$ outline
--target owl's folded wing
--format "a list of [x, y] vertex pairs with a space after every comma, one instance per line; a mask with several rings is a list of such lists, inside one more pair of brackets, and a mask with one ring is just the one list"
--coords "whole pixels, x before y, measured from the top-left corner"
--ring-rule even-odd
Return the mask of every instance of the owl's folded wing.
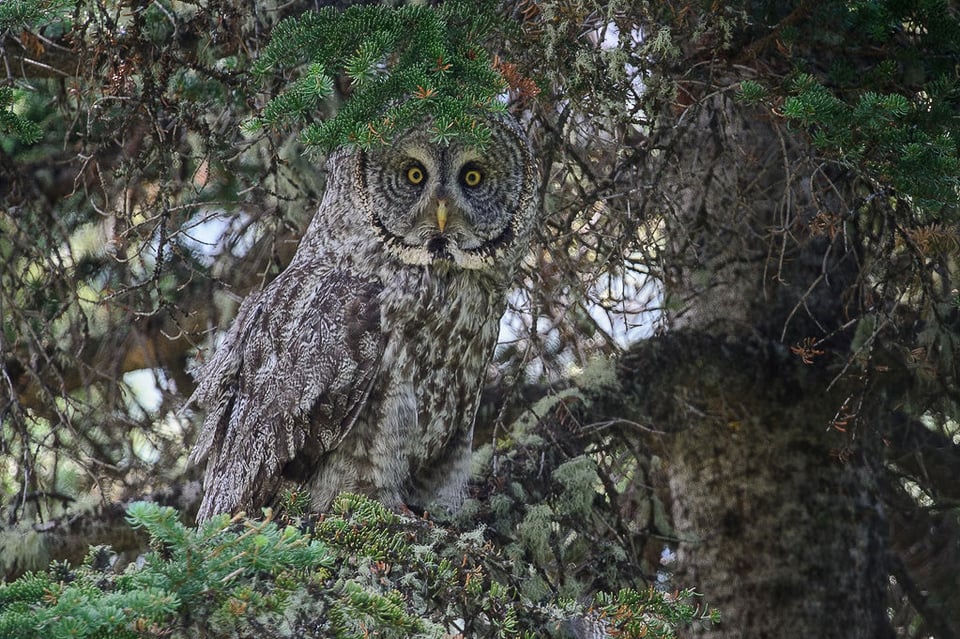
[[251, 297], [242, 306], [224, 342], [198, 375], [199, 384], [190, 402], [196, 401], [208, 411], [191, 458], [196, 464], [206, 460], [203, 502], [198, 516], [201, 520], [222, 512], [233, 512], [261, 506], [276, 493], [284, 465], [302, 454], [313, 458], [337, 446], [350, 429], [368, 393], [383, 347], [380, 329], [379, 285], [340, 270], [325, 270], [319, 265], [294, 263], [259, 295]]

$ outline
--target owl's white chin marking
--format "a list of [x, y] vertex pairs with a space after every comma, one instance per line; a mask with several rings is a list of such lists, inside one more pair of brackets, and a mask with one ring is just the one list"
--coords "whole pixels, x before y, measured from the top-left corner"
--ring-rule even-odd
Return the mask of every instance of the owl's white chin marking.
[[466, 229], [460, 228], [459, 224], [448, 227], [445, 231], [441, 231], [435, 224], [421, 224], [402, 236], [402, 241], [409, 246], [423, 246], [436, 253], [442, 253], [448, 251], [449, 247], [454, 246], [467, 251], [475, 250], [483, 244], [483, 240]]
[[461, 269], [474, 270], [489, 268], [493, 265], [493, 257], [489, 255], [482, 255], [462, 248], [447, 238], [438, 235], [419, 245], [411, 246], [404, 243], [388, 243], [390, 248], [399, 258], [406, 265], [423, 266], [455, 265]]
[[511, 224], [500, 235], [490, 240], [483, 240], [457, 223], [449, 223], [442, 233], [433, 223], [422, 223], [402, 235], [395, 235], [389, 232], [375, 215], [379, 235], [390, 251], [398, 257], [404, 264], [420, 266], [442, 265], [453, 266], [466, 270], [488, 269], [494, 266], [497, 254], [514, 239], [514, 230]]

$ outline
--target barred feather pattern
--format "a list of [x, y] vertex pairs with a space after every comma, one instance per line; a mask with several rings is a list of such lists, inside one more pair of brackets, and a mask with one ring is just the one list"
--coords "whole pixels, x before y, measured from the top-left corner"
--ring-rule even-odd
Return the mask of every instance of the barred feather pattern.
[[425, 126], [399, 137], [392, 146], [373, 151], [339, 150], [327, 160], [328, 184], [322, 202], [289, 267], [263, 290], [245, 301], [221, 345], [197, 374], [198, 387], [190, 401], [207, 412], [191, 460], [205, 465], [200, 520], [221, 512], [247, 511], [274, 503], [282, 485], [309, 489], [314, 510], [325, 510], [339, 492], [352, 491], [378, 498], [389, 506], [458, 509], [467, 477], [473, 427], [479, 395], [496, 344], [499, 322], [517, 265], [527, 251], [537, 212], [536, 167], [530, 147], [516, 123], [504, 116], [491, 120], [492, 142], [482, 150], [433, 144]]

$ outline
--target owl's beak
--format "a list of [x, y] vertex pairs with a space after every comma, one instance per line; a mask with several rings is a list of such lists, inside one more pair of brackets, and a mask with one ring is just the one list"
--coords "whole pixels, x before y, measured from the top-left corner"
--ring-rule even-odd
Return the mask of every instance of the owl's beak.
[[447, 223], [448, 213], [446, 199], [442, 198], [437, 200], [436, 211], [437, 226], [440, 232], [443, 232]]

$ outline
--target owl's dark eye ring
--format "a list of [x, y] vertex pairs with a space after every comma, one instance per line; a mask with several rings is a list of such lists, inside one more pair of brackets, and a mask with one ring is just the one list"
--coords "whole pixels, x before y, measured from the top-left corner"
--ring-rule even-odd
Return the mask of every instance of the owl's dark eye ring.
[[409, 183], [414, 185], [418, 185], [422, 183], [426, 177], [426, 173], [423, 167], [418, 163], [407, 168], [406, 177]]
[[482, 181], [484, 177], [482, 171], [477, 168], [472, 168], [468, 166], [463, 169], [460, 177], [461, 181], [465, 186], [473, 188], [478, 186]]

